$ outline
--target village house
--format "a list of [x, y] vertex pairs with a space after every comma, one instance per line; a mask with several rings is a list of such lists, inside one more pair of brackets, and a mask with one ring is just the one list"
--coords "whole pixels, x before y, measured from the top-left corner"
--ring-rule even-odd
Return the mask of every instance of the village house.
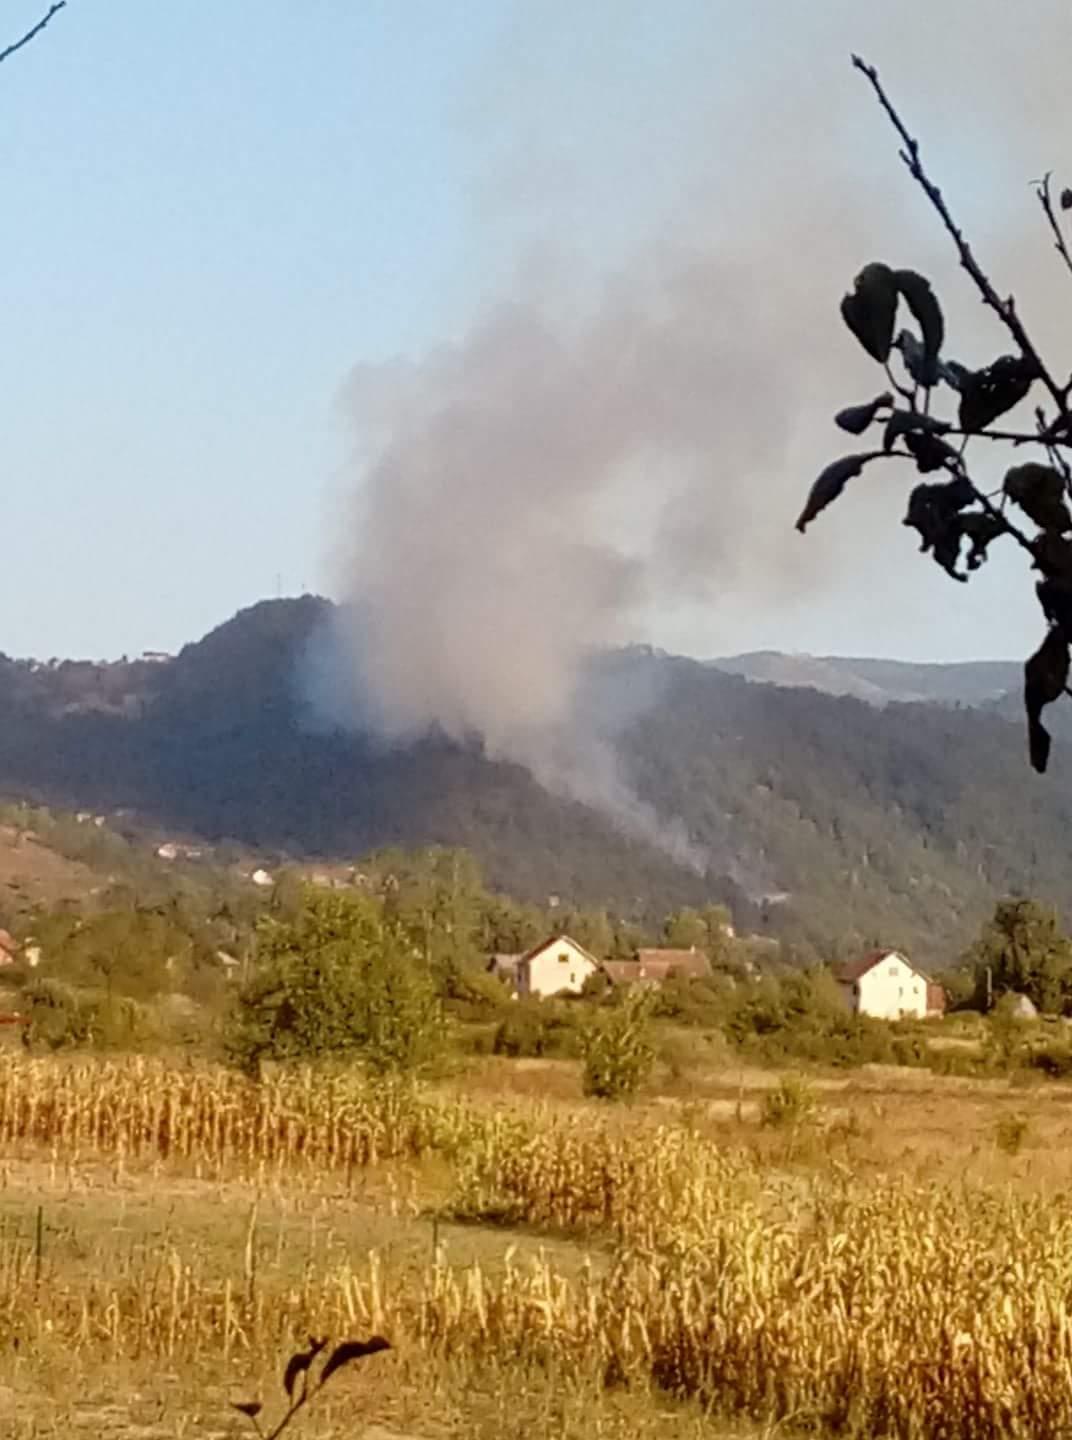
[[18, 947], [18, 943], [6, 929], [0, 929], [0, 967], [8, 967], [15, 963]]
[[907, 1017], [922, 1018], [941, 1015], [945, 1008], [945, 996], [941, 986], [934, 984], [898, 950], [874, 950], [858, 960], [837, 967], [833, 973], [847, 1004], [853, 1013], [879, 1019], [894, 1020]]
[[560, 994], [579, 994], [588, 978], [600, 969], [600, 962], [581, 946], [567, 936], [563, 935], [546, 940], [519, 957], [511, 956], [493, 956], [488, 969], [513, 982], [515, 993], [521, 996], [532, 995], [541, 999]]
[[601, 968], [612, 984], [637, 984], [649, 988], [660, 985], [671, 978], [704, 979], [710, 976], [710, 962], [705, 954], [692, 947], [688, 949], [658, 948], [639, 948], [632, 960], [605, 962]]

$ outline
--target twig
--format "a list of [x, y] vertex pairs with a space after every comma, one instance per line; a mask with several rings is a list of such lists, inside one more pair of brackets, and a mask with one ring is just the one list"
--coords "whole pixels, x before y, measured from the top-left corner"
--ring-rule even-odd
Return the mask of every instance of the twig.
[[1050, 192], [1050, 184], [1052, 172], [1047, 172], [1042, 181], [1036, 185], [1036, 195], [1042, 207], [1055, 239], [1055, 248], [1062, 258], [1067, 268], [1072, 272], [1072, 255], [1069, 251], [1053, 208]]
[[1039, 406], [1036, 410], [1036, 420], [1040, 439], [1045, 446], [1051, 463], [1062, 475], [1065, 481], [1066, 487], [1072, 486], [1072, 469], [1066, 457], [1061, 454], [1059, 447], [1061, 442], [1047, 437], [1048, 430], [1043, 409]]
[[6, 60], [37, 36], [50, 22], [56, 14], [66, 6], [67, 0], [55, 0], [43, 18], [17, 41], [0, 51], [0, 62]]
[[1048, 447], [1062, 445], [1072, 448], [1072, 437], [1053, 433], [1053, 426], [1036, 433], [995, 431], [990, 429], [968, 431], [952, 426], [939, 432], [942, 438], [953, 436], [961, 436], [971, 439], [983, 439], [1011, 443], [1017, 446], [1025, 444], [1040, 444]]
[[926, 174], [919, 156], [919, 144], [910, 134], [882, 87], [876, 69], [854, 53], [852, 63], [870, 82], [879, 101], [904, 144], [901, 157], [912, 176], [918, 182], [939, 215], [957, 249], [961, 264], [975, 283], [984, 301], [997, 315], [1009, 331], [1023, 355], [1043, 382], [1062, 412], [1066, 410], [1068, 396], [1051, 376], [1033, 345], [1016, 312], [1012, 296], [1003, 301], [976, 260], [962, 232], [954, 220], [938, 188]]

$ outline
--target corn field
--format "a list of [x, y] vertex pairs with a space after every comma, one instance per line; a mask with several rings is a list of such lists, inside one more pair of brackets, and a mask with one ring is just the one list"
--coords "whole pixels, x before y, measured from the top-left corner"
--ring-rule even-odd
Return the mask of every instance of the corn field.
[[523, 1266], [509, 1258], [495, 1275], [477, 1265], [454, 1269], [442, 1254], [424, 1270], [390, 1265], [379, 1254], [305, 1273], [295, 1282], [272, 1274], [219, 1277], [194, 1255], [141, 1253], [93, 1278], [73, 1280], [60, 1269], [35, 1275], [32, 1246], [25, 1241], [0, 1242], [0, 1344], [60, 1345], [68, 1355], [151, 1356], [192, 1364], [209, 1357], [235, 1360], [295, 1344], [311, 1333], [385, 1332], [396, 1346], [467, 1358], [475, 1369], [534, 1365], [565, 1379], [660, 1389], [703, 1401], [719, 1411], [768, 1419], [779, 1416], [854, 1434], [975, 1440], [1065, 1435], [1072, 1426], [1072, 1208], [901, 1188], [827, 1197], [826, 1209], [784, 1220], [763, 1220], [750, 1205], [727, 1206], [704, 1243], [653, 1251], [625, 1246], [610, 1265], [564, 1274], [545, 1258]]
[[344, 1074], [285, 1072], [257, 1083], [224, 1069], [175, 1067], [141, 1057], [112, 1062], [65, 1063], [0, 1055], [0, 1147], [40, 1146], [63, 1158], [99, 1154], [131, 1159], [188, 1161], [201, 1176], [288, 1169], [342, 1172], [385, 1160], [415, 1158], [433, 1149], [449, 1151], [461, 1142], [471, 1119], [463, 1106], [444, 1104], [406, 1087], [383, 1082], [375, 1084]]
[[34, 1146], [181, 1159], [205, 1171], [292, 1166], [300, 1184], [310, 1165], [334, 1168], [437, 1152], [450, 1160], [453, 1213], [503, 1226], [543, 1227], [594, 1245], [520, 1263], [503, 1234], [503, 1259], [458, 1267], [442, 1246], [426, 1261], [382, 1251], [319, 1257], [297, 1266], [258, 1260], [252, 1218], [245, 1248], [220, 1257], [170, 1241], [73, 1266], [35, 1251], [31, 1235], [0, 1232], [0, 1345], [59, 1346], [64, 1355], [161, 1357], [189, 1366], [213, 1357], [237, 1364], [317, 1335], [380, 1331], [414, 1355], [459, 1357], [481, 1371], [531, 1366], [587, 1385], [645, 1387], [695, 1400], [719, 1412], [840, 1433], [918, 1440], [1035, 1440], [1072, 1434], [1072, 1202], [977, 1186], [880, 1181], [867, 1186], [844, 1167], [804, 1178], [767, 1169], [746, 1152], [725, 1153], [693, 1131], [637, 1114], [484, 1107], [308, 1074], [281, 1076], [258, 1086], [222, 1072], [175, 1070], [144, 1061], [91, 1065], [0, 1062], [0, 1147], [9, 1152]]

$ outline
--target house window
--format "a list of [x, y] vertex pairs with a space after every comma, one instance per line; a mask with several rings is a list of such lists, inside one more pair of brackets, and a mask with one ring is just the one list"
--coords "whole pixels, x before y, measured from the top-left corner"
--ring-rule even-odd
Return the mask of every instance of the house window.
[[559, 964], [564, 964], [568, 963], [569, 959], [568, 953], [564, 952], [559, 954], [558, 958]]
[[889, 977], [896, 977], [898, 973], [898, 967], [894, 964], [889, 967], [888, 972]]

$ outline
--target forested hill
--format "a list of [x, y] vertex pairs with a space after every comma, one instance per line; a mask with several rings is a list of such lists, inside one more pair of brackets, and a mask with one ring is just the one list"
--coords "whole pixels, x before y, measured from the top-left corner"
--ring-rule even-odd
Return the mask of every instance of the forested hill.
[[703, 878], [651, 846], [623, 837], [608, 818], [543, 791], [521, 767], [488, 761], [477, 745], [461, 747], [434, 736], [407, 750], [385, 750], [354, 736], [311, 732], [294, 681], [297, 665], [328, 604], [309, 597], [254, 606], [165, 664], [33, 666], [0, 660], [0, 790], [99, 811], [126, 807], [174, 828], [300, 855], [353, 855], [384, 844], [458, 844], [475, 851], [491, 881], [524, 898], [608, 905], [627, 913], [656, 914], [705, 899], [729, 899], [742, 923], [841, 949], [872, 941], [910, 945], [919, 957], [937, 960], [969, 939], [997, 896], [1019, 889], [1067, 907], [1072, 810], [1072, 742], [1057, 742], [1050, 775], [1041, 779], [1028, 768], [1021, 724], [993, 709], [890, 703], [883, 708], [809, 688], [756, 684], [708, 665], [633, 649], [603, 660], [595, 682], [615, 693], [651, 692], [654, 703], [622, 736], [622, 749], [638, 790], [666, 820], [681, 819], [693, 843], [709, 855], [710, 873]]

